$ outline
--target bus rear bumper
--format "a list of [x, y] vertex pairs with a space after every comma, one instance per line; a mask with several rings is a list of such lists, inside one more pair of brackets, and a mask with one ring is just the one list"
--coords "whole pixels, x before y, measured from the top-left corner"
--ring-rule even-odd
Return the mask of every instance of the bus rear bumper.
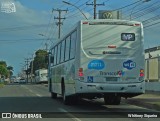
[[96, 94], [100, 93], [98, 94], [114, 93], [122, 95], [122, 97], [131, 97], [141, 94], [145, 93], [145, 83], [144, 81], [140, 83], [139, 82], [137, 83], [124, 83], [126, 84], [118, 83], [119, 84], [115, 83], [89, 83], [79, 82], [78, 86], [77, 84], [76, 92], [79, 93], [94, 93]]

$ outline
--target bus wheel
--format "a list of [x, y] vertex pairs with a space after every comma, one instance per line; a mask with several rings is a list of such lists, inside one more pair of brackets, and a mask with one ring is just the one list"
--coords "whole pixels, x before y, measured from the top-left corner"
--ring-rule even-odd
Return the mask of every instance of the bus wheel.
[[51, 92], [51, 97], [55, 99], [56, 97], [57, 99], [57, 93], [55, 93]]
[[105, 94], [104, 99], [105, 104], [110, 105], [119, 105], [121, 101], [121, 97], [116, 95], [110, 95], [106, 96]]
[[63, 102], [65, 105], [69, 105], [70, 103], [70, 96], [66, 96], [65, 86], [63, 85], [62, 91], [63, 101]]
[[106, 105], [110, 105], [113, 104], [113, 100], [112, 96], [104, 96], [104, 101]]
[[121, 101], [121, 97], [119, 96], [115, 96], [114, 105], [119, 105]]

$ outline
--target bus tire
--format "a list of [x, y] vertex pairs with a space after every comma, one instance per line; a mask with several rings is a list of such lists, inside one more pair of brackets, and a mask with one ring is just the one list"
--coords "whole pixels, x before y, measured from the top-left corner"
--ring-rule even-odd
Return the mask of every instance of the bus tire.
[[55, 93], [51, 92], [51, 98], [52, 98], [56, 99], [57, 97], [57, 93]]
[[71, 97], [70, 96], [66, 96], [66, 92], [64, 87], [63, 91], [63, 95], [62, 93], [63, 98], [63, 102], [65, 105], [69, 105], [71, 100]]
[[121, 97], [119, 96], [115, 96], [114, 103], [112, 104], [117, 105], [119, 105], [121, 101]]
[[112, 105], [113, 103], [113, 101], [112, 96], [104, 96], [104, 101], [106, 105]]
[[52, 92], [52, 87], [51, 78], [49, 81], [49, 91]]

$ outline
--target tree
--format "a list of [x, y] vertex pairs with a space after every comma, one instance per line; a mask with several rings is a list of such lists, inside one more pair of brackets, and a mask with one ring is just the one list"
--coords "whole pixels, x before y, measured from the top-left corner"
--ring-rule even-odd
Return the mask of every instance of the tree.
[[8, 66], [7, 69], [13, 71], [13, 67], [12, 66]]
[[[48, 65], [46, 61], [46, 57], [48, 54], [49, 53], [45, 50], [41, 50], [41, 49], [37, 51], [36, 51], [35, 55], [36, 55], [33, 62], [33, 72], [35, 72], [35, 70], [42, 69], [43, 68], [47, 68], [47, 64]], [[30, 64], [30, 69], [31, 67], [31, 62]]]
[[13, 75], [13, 67], [12, 66], [8, 66], [7, 68], [7, 63], [4, 61], [0, 61], [0, 75], [2, 75], [6, 77], [9, 77]]
[[7, 65], [5, 61], [0, 61], [0, 65], [4, 65], [2, 66], [7, 67]]
[[13, 74], [13, 67], [12, 66], [8, 66], [7, 68], [9, 77], [11, 77]]
[[0, 75], [3, 76], [7, 77], [8, 76], [8, 72], [7, 68], [3, 65], [0, 65]]

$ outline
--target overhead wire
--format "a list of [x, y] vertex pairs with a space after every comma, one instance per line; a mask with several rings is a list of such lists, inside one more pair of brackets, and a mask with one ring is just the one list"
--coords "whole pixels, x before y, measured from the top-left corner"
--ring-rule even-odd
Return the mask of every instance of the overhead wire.
[[133, 5], [140, 2], [142, 0], [137, 1], [135, 2], [122, 7], [116, 8], [118, 9], [114, 9], [111, 11], [115, 11], [123, 9]]
[[[46, 27], [49, 25], [47, 24], [38, 24], [36, 25], [22, 26], [13, 27], [7, 28], [2, 28], [1, 27], [0, 32], [4, 32], [13, 31], [14, 32], [15, 31], [19, 31], [29, 29], [36, 29]], [[51, 26], [53, 23], [50, 23]]]
[[148, 14], [149, 14], [159, 9], [160, 9], [160, 4], [157, 4], [155, 3], [156, 6], [150, 7], [148, 9], [141, 11], [134, 16], [134, 19], [136, 19]]
[[[75, 15], [79, 13], [79, 11], [75, 11], [74, 10], [70, 11], [70, 12], [67, 17], [69, 16]], [[80, 8], [83, 6], [88, 2], [92, 0], [89, 0], [84, 3], [78, 6], [77, 7], [82, 10], [84, 10], [84, 8]], [[85, 8], [87, 8], [86, 5]], [[75, 7], [75, 9], [76, 9], [76, 8]], [[72, 12], [73, 12], [73, 13], [72, 14]], [[70, 14], [71, 14], [72, 15], [70, 15]]]
[[145, 26], [143, 27], [146, 28], [159, 24], [160, 24], [160, 22], [158, 22]]
[[156, 15], [156, 16], [150, 18], [143, 21], [142, 22], [143, 24], [147, 24], [160, 19], [160, 15]]

